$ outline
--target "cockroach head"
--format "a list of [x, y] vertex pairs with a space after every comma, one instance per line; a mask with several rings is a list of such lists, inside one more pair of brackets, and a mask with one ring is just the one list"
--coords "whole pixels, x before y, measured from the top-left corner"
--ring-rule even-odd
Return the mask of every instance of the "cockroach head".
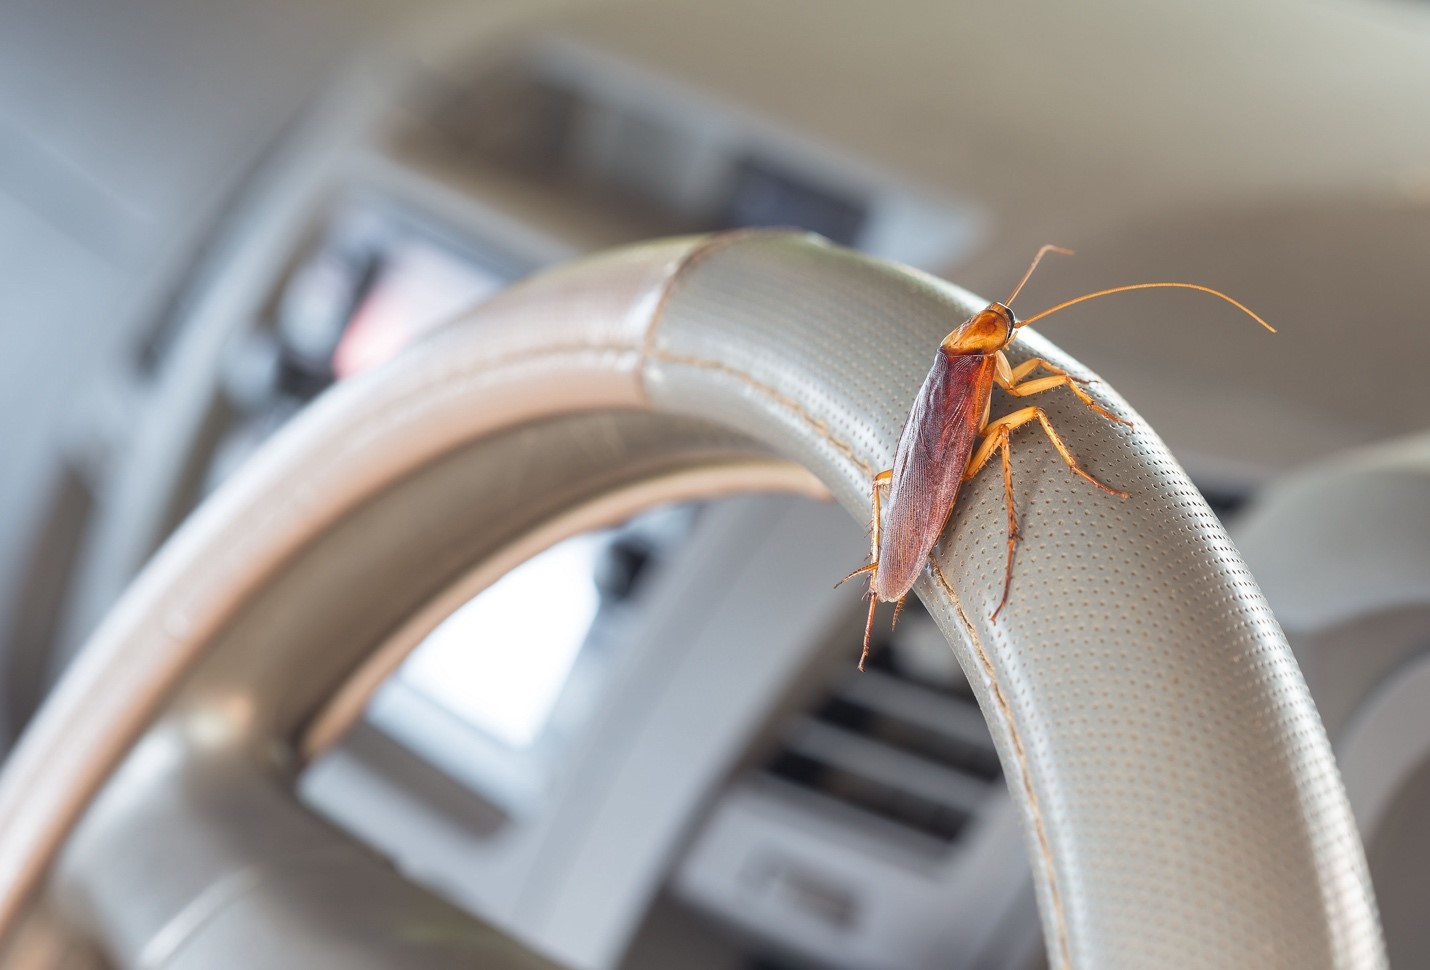
[[995, 302], [980, 311], [948, 335], [942, 343], [942, 349], [949, 354], [991, 354], [1003, 348], [1014, 339], [1017, 318], [1008, 306]]

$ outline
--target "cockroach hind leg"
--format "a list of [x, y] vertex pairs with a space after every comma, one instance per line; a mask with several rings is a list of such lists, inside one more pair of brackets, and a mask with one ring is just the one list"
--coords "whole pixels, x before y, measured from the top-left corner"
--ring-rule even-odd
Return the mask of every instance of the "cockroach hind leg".
[[876, 572], [878, 568], [878, 562], [876, 561], [860, 567], [850, 572], [837, 583], [834, 588], [838, 588], [851, 579], [862, 574]]
[[873, 624], [878, 600], [871, 589], [869, 595], [870, 604], [867, 617], [862, 649], [858, 664], [858, 670], [863, 673], [866, 668], [866, 661], [869, 655]]

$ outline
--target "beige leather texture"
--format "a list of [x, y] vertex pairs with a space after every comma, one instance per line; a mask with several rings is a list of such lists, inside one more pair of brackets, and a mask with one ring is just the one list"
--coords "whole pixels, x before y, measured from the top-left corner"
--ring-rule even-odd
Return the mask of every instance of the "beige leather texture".
[[[916, 589], [951, 641], [980, 698], [1023, 813], [1053, 964], [1084, 967], [1227, 966], [1377, 966], [1384, 956], [1361, 848], [1323, 729], [1282, 633], [1217, 520], [1151, 430], [1105, 386], [1091, 389], [1107, 408], [1134, 421], [1130, 431], [1096, 417], [1063, 391], [1037, 398], [1091, 473], [1133, 495], [1125, 504], [1074, 478], [1035, 428], [1015, 436], [1014, 477], [1023, 532], [1009, 605], [996, 625], [988, 621], [1001, 593], [1006, 527], [1000, 478], [993, 468], [967, 487], [935, 563]], [[985, 304], [953, 286], [801, 239], [766, 237], [711, 250], [676, 284], [656, 331], [647, 382], [654, 405], [678, 413], [717, 415], [813, 468], [852, 513], [867, 516], [870, 475], [890, 465], [903, 416], [945, 333]], [[1026, 331], [1009, 351], [1014, 365], [1035, 353], [1076, 374], [1091, 375], [1041, 337]], [[1020, 406], [995, 391], [994, 414]]]
[[[867, 518], [870, 476], [889, 464], [906, 409], [945, 333], [982, 304], [953, 285], [791, 233], [737, 233], [637, 247], [531, 279], [379, 371], [335, 390], [288, 429], [167, 545], [97, 635], [0, 776], [0, 920], [10, 927], [83, 812], [86, 845], [124, 844], [138, 789], [117, 795], [146, 736], [191, 737], [202, 712], [224, 712], [228, 740], [194, 739], [184, 758], [210, 766], [234, 759], [281, 791], [288, 776], [270, 752], [295, 740], [393, 626], [456, 578], [561, 512], [646, 479], [781, 457], [808, 467], [861, 522]], [[995, 625], [988, 618], [1001, 591], [1006, 521], [996, 468], [969, 485], [918, 592], [949, 637], [991, 725], [1023, 823], [1054, 967], [1379, 967], [1385, 960], [1364, 858], [1325, 734], [1282, 635], [1221, 527], [1151, 430], [1104, 385], [1091, 391], [1134, 427], [1111, 426], [1059, 390], [1037, 399], [1092, 474], [1133, 494], [1125, 503], [1074, 478], [1035, 428], [1015, 435], [1014, 473], [1023, 532], [1010, 603]], [[1027, 331], [1013, 349], [1014, 364], [1033, 352], [1082, 375], [1087, 371]], [[194, 875], [184, 894], [224, 873]], [[831, 582], [858, 563], [831, 565]], [[994, 414], [1015, 407], [996, 392]]]

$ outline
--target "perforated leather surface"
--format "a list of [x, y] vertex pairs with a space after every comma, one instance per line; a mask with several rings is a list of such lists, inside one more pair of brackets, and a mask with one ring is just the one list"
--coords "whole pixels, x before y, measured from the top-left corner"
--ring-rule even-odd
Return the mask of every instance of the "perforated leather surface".
[[[1010, 604], [995, 625], [988, 619], [1001, 593], [1006, 526], [1000, 477], [992, 466], [965, 490], [936, 562], [915, 588], [950, 638], [991, 724], [1024, 822], [1053, 964], [1084, 967], [1377, 966], [1384, 958], [1362, 851], [1323, 729], [1281, 632], [1215, 516], [1149, 427], [1104, 385], [1092, 391], [1106, 407], [1134, 422], [1130, 429], [1106, 423], [1062, 390], [1017, 403], [996, 391], [993, 415], [1037, 402], [1093, 475], [1133, 494], [1125, 503], [1073, 477], [1035, 426], [1015, 433], [1014, 476], [1022, 531]], [[905, 412], [944, 334], [984, 304], [956, 287], [788, 234], [721, 243], [695, 258], [674, 284], [647, 356], [647, 391], [660, 409], [718, 417], [752, 432], [814, 469], [852, 514], [867, 520], [870, 475], [889, 466]], [[1015, 364], [1035, 353], [1079, 375], [1089, 373], [1039, 336], [1026, 331], [1009, 353]]]
[[[1134, 427], [1113, 427], [1058, 390], [1037, 399], [1092, 473], [1133, 494], [1125, 504], [1073, 477], [1034, 428], [1017, 432], [1014, 467], [1023, 534], [1009, 606], [996, 625], [987, 620], [1001, 590], [1006, 521], [996, 469], [966, 487], [946, 541], [916, 589], [949, 636], [988, 717], [1022, 816], [1053, 964], [1060, 967], [1377, 967], [1385, 962], [1364, 859], [1323, 729], [1280, 632], [1216, 520], [1147, 426], [1103, 386], [1093, 392]], [[457, 450], [484, 447], [520, 425], [523, 452], [560, 470], [562, 455], [576, 455], [569, 437], [541, 434], [541, 420], [572, 411], [649, 409], [666, 414], [671, 454], [696, 416], [765, 460], [771, 450], [809, 467], [860, 521], [867, 521], [870, 476], [888, 465], [905, 412], [944, 334], [980, 305], [954, 286], [793, 234], [739, 233], [643, 246], [536, 277], [381, 369], [338, 388], [290, 427], [181, 530], [125, 596], [32, 725], [0, 778], [0, 931], [11, 926], [71, 828], [131, 747], [206, 665], [244, 667], [224, 636], [290, 565], [378, 497], [421, 501], [411, 484]], [[495, 521], [540, 507], [515, 486], [472, 496]], [[296, 679], [334, 662], [306, 640], [275, 659]], [[250, 719], [244, 744], [263, 751], [292, 726], [281, 719]], [[255, 661], [229, 686], [236, 696], [285, 680]], [[569, 465], [573, 501], [610, 486], [575, 459]], [[1080, 374], [1052, 345], [1028, 333], [1012, 356], [1037, 353]], [[518, 482], [522, 460], [499, 456]], [[857, 564], [830, 564], [832, 581]], [[1013, 406], [995, 393], [995, 414]]]

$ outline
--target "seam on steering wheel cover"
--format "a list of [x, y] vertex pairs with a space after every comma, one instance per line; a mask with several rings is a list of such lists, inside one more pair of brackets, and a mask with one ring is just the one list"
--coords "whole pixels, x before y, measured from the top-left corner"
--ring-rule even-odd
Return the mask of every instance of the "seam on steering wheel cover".
[[[1003, 578], [988, 550], [1007, 547], [1001, 490], [983, 475], [971, 481], [935, 554], [946, 576], [926, 571], [915, 588], [951, 638], [989, 717], [1023, 811], [1028, 853], [1048, 861], [1037, 887], [1055, 965], [1144, 966], [1203, 960], [1212, 965], [1383, 966], [1384, 956], [1364, 858], [1324, 732], [1278, 627], [1215, 517], [1145, 422], [1103, 385], [1090, 390], [1101, 405], [1135, 424], [1131, 429], [1109, 426], [1065, 394], [1039, 400], [1092, 474], [1135, 493], [1123, 504], [1075, 479], [1044, 441], [1020, 439], [1012, 464], [1023, 526], [1010, 605], [996, 626], [987, 622]], [[908, 407], [943, 334], [984, 304], [944, 281], [790, 234], [745, 233], [686, 263], [666, 296], [646, 361], [646, 395], [657, 409], [723, 420], [815, 471], [858, 522], [867, 521], [871, 470], [887, 467]], [[1013, 362], [1037, 355], [1079, 376], [1094, 376], [1032, 331], [1021, 331]], [[995, 391], [995, 415], [1012, 402]]]

